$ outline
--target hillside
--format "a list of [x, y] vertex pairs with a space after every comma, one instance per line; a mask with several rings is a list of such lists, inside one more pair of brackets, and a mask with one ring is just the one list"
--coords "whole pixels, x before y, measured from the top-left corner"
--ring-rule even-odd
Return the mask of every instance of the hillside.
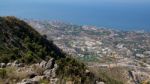
[[99, 82], [100, 78], [97, 77], [92, 73], [88, 70], [84, 64], [72, 58], [65, 53], [55, 45], [52, 41], [47, 41], [46, 36], [42, 36], [26, 23], [25, 22], [14, 17], [0, 17], [0, 68], [0, 84], [5, 84], [3, 83], [12, 84], [17, 84], [15, 83], [22, 84], [39, 84], [43, 83], [45, 84], [49, 84], [49, 82], [53, 82], [51, 84], [63, 84], [67, 83], [76, 84], [94, 84]]
[[29, 63], [30, 62], [37, 62], [41, 60], [46, 58], [46, 56], [50, 56], [56, 58], [61, 58], [65, 57], [65, 53], [64, 53], [51, 41], [45, 40], [47, 39], [43, 36], [42, 36], [28, 25], [24, 22], [13, 17], [0, 17], [0, 36], [0, 53], [1, 57], [0, 62], [8, 62], [16, 60], [16, 59], [20, 61]]

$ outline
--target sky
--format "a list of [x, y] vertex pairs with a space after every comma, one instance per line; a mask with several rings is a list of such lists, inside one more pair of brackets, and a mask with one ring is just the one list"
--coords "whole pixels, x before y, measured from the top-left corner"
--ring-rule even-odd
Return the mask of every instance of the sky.
[[[150, 2], [149, 0], [53, 0], [49, 1], [51, 0], [47, 0], [45, 1], [52, 2], [56, 2], [69, 3], [74, 3], [72, 2], [79, 3], [95, 3], [108, 2], [112, 2], [115, 3], [113, 2], [117, 3], [115, 2], [120, 3], [124, 3], [122, 2], [129, 3], [142, 3], [140, 2], [145, 3]], [[40, 1], [42, 0], [38, 0]]]
[[123, 28], [129, 28], [127, 29], [134, 28], [132, 29], [136, 28], [140, 29], [144, 28], [150, 30], [150, 0], [0, 0], [0, 16], [14, 16], [24, 18], [28, 18], [50, 20], [59, 20], [73, 23], [74, 24], [89, 25], [102, 26], [106, 27]]
[[1, 2], [6, 2], [4, 1], [9, 2], [7, 1], [12, 2], [16, 2], [25, 3], [23, 2], [29, 3], [33, 3], [31, 2], [36, 3], [34, 2], [41, 3], [78, 3], [83, 4], [98, 3], [104, 3], [102, 2], [111, 3], [128, 3], [137, 4], [146, 3], [144, 4], [149, 3], [150, 3], [150, 0], [0, 0], [0, 2], [3, 1]]
[[[63, 3], [80, 3], [84, 4], [85, 2], [85, 4], [88, 3], [100, 3], [105, 2], [118, 3], [145, 3], [150, 2], [150, 0], [45, 0], [49, 2]], [[40, 1], [42, 0], [38, 0]]]

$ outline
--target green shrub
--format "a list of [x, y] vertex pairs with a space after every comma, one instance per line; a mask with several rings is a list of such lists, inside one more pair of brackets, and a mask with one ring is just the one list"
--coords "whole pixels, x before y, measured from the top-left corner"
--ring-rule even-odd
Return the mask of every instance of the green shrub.
[[6, 75], [6, 70], [4, 69], [0, 69], [0, 78], [2, 79], [6, 78], [7, 74]]

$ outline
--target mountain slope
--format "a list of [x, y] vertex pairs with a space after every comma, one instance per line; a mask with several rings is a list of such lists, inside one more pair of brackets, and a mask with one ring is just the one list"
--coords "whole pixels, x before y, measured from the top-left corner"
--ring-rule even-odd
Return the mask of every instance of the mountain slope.
[[[0, 63], [6, 63], [16, 61], [16, 60], [22, 63], [29, 64], [37, 63], [42, 61], [43, 60], [47, 60], [47, 61], [52, 58], [54, 58], [55, 61], [59, 67], [58, 66], [57, 73], [57, 77], [62, 80], [70, 79], [76, 83], [77, 84], [95, 84], [95, 83], [98, 78], [94, 76], [95, 75], [90, 72], [86, 72], [87, 69], [83, 63], [81, 63], [74, 59], [69, 57], [68, 55], [63, 52], [51, 41], [48, 41], [45, 36], [42, 36], [31, 27], [23, 21], [18, 19], [14, 17], [0, 17]], [[4, 73], [2, 73], [2, 78], [1, 75], [1, 70], [2, 72], [4, 71], [0, 69], [0, 81], [4, 81], [3, 76], [4, 78]], [[3, 69], [7, 70], [7, 67]], [[9, 77], [10, 76], [6, 77], [9, 78]]]
[[[0, 17], [0, 38], [0, 54], [2, 59], [0, 59], [0, 62], [5, 62], [12, 61], [17, 59], [24, 62], [36, 62], [41, 61], [38, 59], [45, 59], [46, 57], [47, 56], [51, 56], [55, 58], [66, 57], [63, 55], [65, 55], [59, 48], [52, 43], [52, 41], [49, 41], [44, 38], [44, 36], [42, 36], [28, 25], [24, 22], [13, 17]], [[27, 60], [23, 59], [26, 58]], [[6, 54], [7, 56], [7, 57], [5, 56]], [[32, 54], [32, 58], [31, 56]]]

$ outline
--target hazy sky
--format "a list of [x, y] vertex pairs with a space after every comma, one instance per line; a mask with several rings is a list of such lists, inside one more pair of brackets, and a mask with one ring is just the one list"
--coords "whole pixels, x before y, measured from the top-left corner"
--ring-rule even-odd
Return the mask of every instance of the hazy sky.
[[10, 5], [14, 3], [14, 4], [18, 3], [19, 4], [25, 4], [23, 3], [28, 4], [34, 4], [38, 3], [43, 4], [49, 4], [47, 3], [51, 4], [52, 4], [52, 3], [57, 5], [58, 4], [67, 4], [80, 5], [78, 4], [83, 5], [95, 5], [99, 4], [97, 5], [104, 4], [114, 4], [112, 5], [116, 4], [114, 5], [119, 4], [129, 5], [127, 4], [131, 5], [133, 4], [134, 5], [141, 5], [145, 4], [146, 5], [150, 5], [150, 0], [0, 0], [1, 5], [3, 2], [4, 6], [6, 3], [6, 5], [10, 4]]
[[[44, 2], [42, 1], [55, 2], [99, 2], [103, 1], [112, 2], [149, 2], [149, 0], [28, 0], [31, 1], [40, 1]], [[18, 0], [18, 1], [19, 1], [20, 0]]]
[[149, 3], [150, 1], [150, 0], [0, 0], [0, 2], [3, 1], [17, 2], [38, 2], [42, 3], [46, 2], [50, 2], [53, 3], [51, 2], [60, 3], [84, 3], [82, 4], [87, 3], [96, 3], [109, 2], [114, 3], [112, 2], [119, 3]]
[[43, 19], [54, 20], [60, 20], [69, 22], [77, 24], [103, 26], [109, 27], [126, 28], [145, 28], [150, 30], [150, 0], [0, 0], [0, 16], [15, 16], [23, 18]]
[[[145, 2], [150, 2], [150, 0], [47, 0], [44, 1], [52, 2], [65, 2], [63, 3], [74, 2], [83, 3], [96, 2], [126, 2], [131, 3], [132, 2], [137, 3], [142, 2], [147, 3]], [[45, 0], [38, 0], [39, 1], [43, 1]]]

